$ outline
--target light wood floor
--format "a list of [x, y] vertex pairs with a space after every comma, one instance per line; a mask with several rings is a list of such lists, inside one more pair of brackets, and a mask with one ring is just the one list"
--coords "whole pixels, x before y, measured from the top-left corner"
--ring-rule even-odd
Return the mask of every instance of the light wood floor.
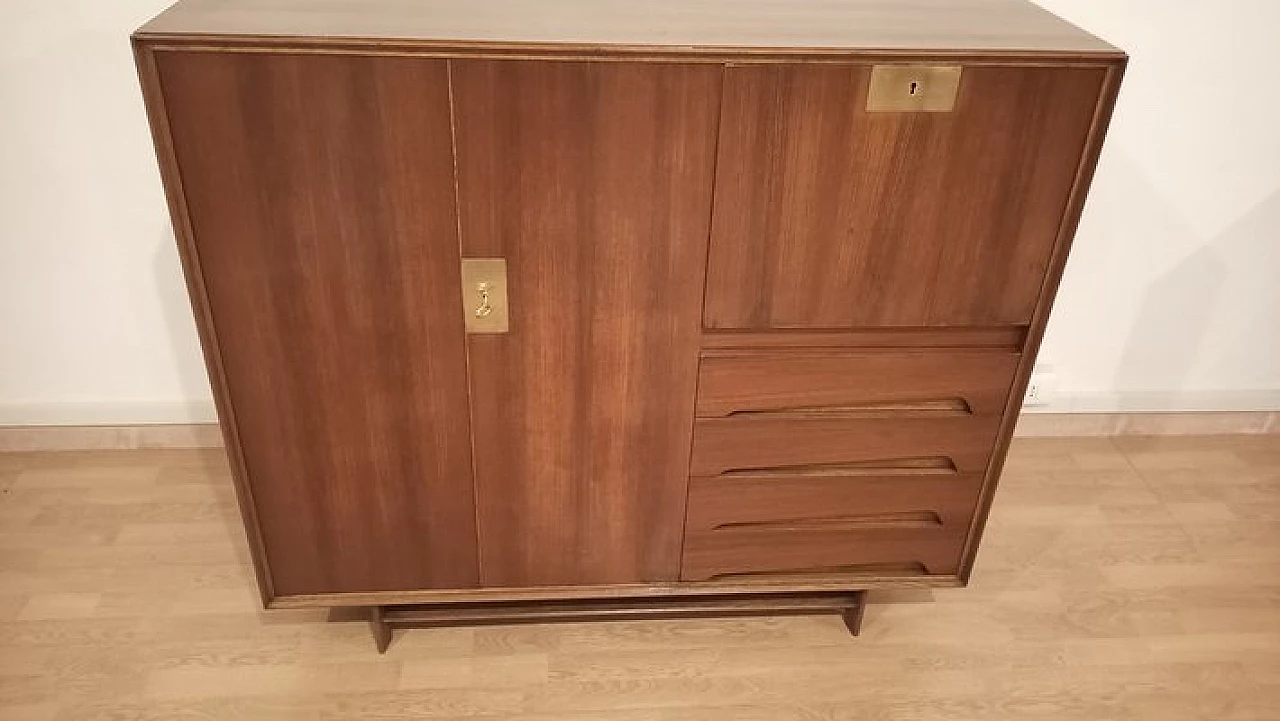
[[0, 455], [0, 719], [396, 719], [756, 721], [932, 719], [1280, 719], [1280, 436], [1017, 440], [971, 588], [873, 595], [860, 639], [850, 639], [836, 617], [517, 626], [404, 632], [384, 658], [376, 654], [365, 622], [327, 619], [326, 611], [260, 611], [225, 464], [217, 451], [143, 451]]

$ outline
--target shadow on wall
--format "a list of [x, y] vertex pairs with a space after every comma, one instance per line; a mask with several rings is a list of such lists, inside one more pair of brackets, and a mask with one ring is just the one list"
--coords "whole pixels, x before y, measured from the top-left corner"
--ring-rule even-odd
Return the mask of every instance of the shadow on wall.
[[[1221, 361], [1230, 366], [1257, 365], [1260, 357], [1263, 361], [1262, 386], [1280, 389], [1280, 189], [1279, 187], [1215, 238], [1212, 244], [1229, 265], [1234, 265], [1228, 292], [1241, 295], [1243, 310], [1231, 318], [1233, 335], [1230, 343], [1224, 343], [1216, 349]], [[1244, 253], [1251, 245], [1254, 250]]]
[[184, 414], [193, 422], [205, 422], [216, 421], [216, 414], [213, 408], [210, 389], [197, 334], [192, 310], [185, 285], [175, 239], [171, 226], [166, 219], [153, 255], [152, 265], [157, 291], [157, 301], [160, 306], [174, 365], [187, 402]]
[[[1195, 386], [1194, 370], [1197, 365], [1212, 365], [1215, 369], [1252, 368], [1263, 383], [1280, 377], [1280, 352], [1273, 329], [1280, 320], [1280, 247], [1276, 238], [1280, 224], [1280, 189], [1269, 196], [1212, 239], [1204, 242], [1178, 208], [1168, 203], [1129, 159], [1122, 156], [1110, 164], [1107, 187], [1098, 200], [1116, 206], [1103, 209], [1109, 218], [1124, 217], [1139, 225], [1130, 237], [1145, 238], [1147, 243], [1196, 249], [1150, 283], [1142, 299], [1116, 373], [1114, 388], [1159, 391], [1160, 405], [1145, 410], [1178, 410], [1177, 390]], [[1271, 372], [1257, 370], [1259, 356], [1272, 358]], [[1243, 387], [1249, 387], [1248, 379], [1241, 379]], [[1235, 315], [1222, 311], [1232, 307]]]

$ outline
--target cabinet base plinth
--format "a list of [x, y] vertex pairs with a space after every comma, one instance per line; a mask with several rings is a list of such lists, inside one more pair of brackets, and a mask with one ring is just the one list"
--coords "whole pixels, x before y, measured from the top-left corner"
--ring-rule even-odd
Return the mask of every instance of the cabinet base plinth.
[[475, 603], [374, 606], [369, 611], [375, 641], [380, 653], [384, 653], [390, 644], [394, 631], [400, 629], [547, 622], [572, 622], [610, 620], [639, 620], [746, 616], [840, 614], [852, 636], [858, 636], [865, 604], [865, 590], [793, 594], [725, 595], [664, 598], [630, 598], [560, 601], [486, 602]]

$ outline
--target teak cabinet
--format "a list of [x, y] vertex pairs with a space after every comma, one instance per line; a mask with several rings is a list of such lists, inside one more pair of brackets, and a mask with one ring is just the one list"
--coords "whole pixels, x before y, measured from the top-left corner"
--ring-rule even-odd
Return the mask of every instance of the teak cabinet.
[[966, 581], [1126, 60], [1122, 53], [1025, 2], [994, 0], [901, 4], [891, 0], [536, 3], [259, 0], [184, 0], [134, 34], [135, 49], [170, 206], [264, 598], [268, 606], [366, 605], [407, 618], [408, 604], [452, 602], [456, 621], [500, 601], [513, 618], [687, 610], [810, 609], [830, 595], [851, 606], [868, 587]]

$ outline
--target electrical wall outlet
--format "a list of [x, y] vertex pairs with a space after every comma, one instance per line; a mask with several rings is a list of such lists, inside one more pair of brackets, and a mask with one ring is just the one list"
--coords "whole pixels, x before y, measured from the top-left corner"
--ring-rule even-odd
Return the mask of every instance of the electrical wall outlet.
[[1049, 405], [1053, 402], [1053, 398], [1056, 388], [1056, 377], [1050, 372], [1034, 371], [1028, 385], [1023, 404], [1024, 407], [1041, 407]]

